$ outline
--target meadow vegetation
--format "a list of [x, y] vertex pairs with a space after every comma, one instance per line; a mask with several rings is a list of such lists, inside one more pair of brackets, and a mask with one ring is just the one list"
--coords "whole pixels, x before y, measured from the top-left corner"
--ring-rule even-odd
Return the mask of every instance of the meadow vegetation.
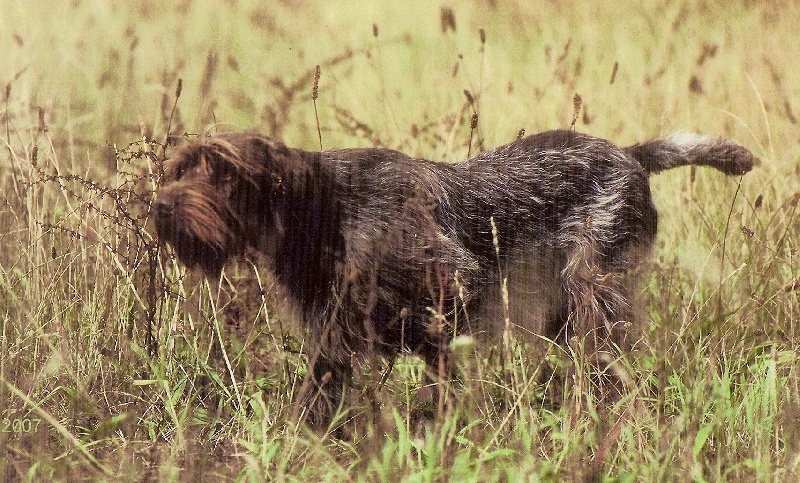
[[[800, 76], [792, 64], [800, 46], [796, 32], [800, 6], [794, 1], [663, 0], [600, 2], [428, 2], [418, 7], [405, 2], [279, 1], [0, 1], [0, 193], [0, 447], [2, 480], [221, 481], [571, 481], [591, 477], [606, 481], [774, 481], [800, 478], [800, 265], [798, 243]], [[226, 268], [228, 301], [218, 305], [214, 286], [180, 268], [153, 240], [148, 208], [171, 142], [209, 132], [255, 129], [307, 149], [378, 145], [450, 162], [532, 132], [572, 127], [625, 145], [680, 130], [737, 139], [762, 161], [743, 179], [686, 167], [651, 178], [660, 221], [657, 249], [636, 276], [642, 340], [624, 361], [628, 395], [611, 407], [599, 407], [582, 372], [569, 372], [570, 353], [556, 353], [547, 361], [534, 360], [516, 339], [478, 358], [467, 341], [456, 347], [466, 378], [443, 418], [427, 421], [421, 363], [411, 356], [396, 360], [387, 378], [385, 365], [364, 363], [359, 378], [365, 389], [354, 394], [347, 438], [321, 438], [297, 424], [290, 401], [305, 373], [302, 335], [258, 261], [242, 261]], [[544, 365], [574, 376], [555, 399], [539, 377]], [[320, 72], [317, 99], [311, 99], [316, 65]], [[582, 101], [576, 118], [575, 93]]]

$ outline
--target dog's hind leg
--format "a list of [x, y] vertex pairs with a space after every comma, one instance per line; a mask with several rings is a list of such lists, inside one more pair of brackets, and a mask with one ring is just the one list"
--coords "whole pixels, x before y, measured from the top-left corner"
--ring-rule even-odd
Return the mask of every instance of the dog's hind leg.
[[566, 319], [561, 336], [579, 357], [579, 361], [588, 364], [597, 376], [593, 378], [602, 401], [616, 401], [623, 393], [622, 382], [611, 366], [632, 346], [629, 331], [633, 314], [622, 279], [622, 274], [604, 269], [593, 243], [588, 241], [575, 247], [567, 256], [567, 262], [562, 272], [562, 283], [564, 292]]
[[329, 428], [334, 421], [334, 417], [343, 400], [345, 389], [350, 386], [352, 375], [352, 367], [346, 364], [339, 363], [330, 359], [321, 356], [316, 358], [312, 357], [309, 363], [309, 369], [301, 387], [300, 394], [298, 399], [300, 416], [310, 427], [317, 431], [323, 431]]

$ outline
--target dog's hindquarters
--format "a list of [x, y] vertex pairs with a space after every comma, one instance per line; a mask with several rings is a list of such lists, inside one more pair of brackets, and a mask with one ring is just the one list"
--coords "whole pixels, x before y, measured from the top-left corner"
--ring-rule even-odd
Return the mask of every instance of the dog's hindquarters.
[[[655, 238], [658, 215], [651, 199], [648, 176], [642, 166], [612, 144], [604, 140], [569, 131], [553, 131], [533, 136], [478, 156], [462, 164], [462, 177], [480, 180], [481, 190], [462, 191], [462, 206], [469, 208], [459, 224], [464, 242], [484, 263], [484, 272], [497, 272], [496, 281], [507, 277], [508, 307], [503, 307], [499, 289], [489, 287], [481, 304], [479, 319], [508, 315], [512, 325], [535, 340], [540, 336], [566, 343], [576, 335], [588, 342], [584, 352], [591, 354], [611, 346], [627, 346], [626, 330], [621, 326], [633, 318], [621, 274], [634, 267], [648, 254]], [[489, 218], [496, 224], [497, 247], [489, 234]], [[497, 330], [498, 323], [496, 319], [483, 325]]]

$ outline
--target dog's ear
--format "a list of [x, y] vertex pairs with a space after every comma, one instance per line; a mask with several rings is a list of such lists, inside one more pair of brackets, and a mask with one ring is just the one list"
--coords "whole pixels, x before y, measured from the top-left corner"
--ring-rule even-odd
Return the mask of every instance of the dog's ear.
[[274, 177], [284, 178], [290, 176], [301, 176], [311, 174], [311, 167], [306, 159], [302, 155], [300, 151], [288, 147], [281, 141], [269, 138], [263, 138], [263, 152], [266, 154], [267, 164], [270, 174]]

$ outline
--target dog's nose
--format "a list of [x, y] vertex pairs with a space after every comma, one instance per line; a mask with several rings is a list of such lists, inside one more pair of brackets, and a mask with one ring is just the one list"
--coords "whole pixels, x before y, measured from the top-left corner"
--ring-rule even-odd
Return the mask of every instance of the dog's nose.
[[155, 200], [153, 204], [156, 214], [160, 216], [172, 214], [174, 203], [170, 196], [159, 195]]
[[152, 206], [156, 231], [161, 238], [165, 240], [169, 240], [174, 232], [175, 231], [174, 208], [173, 200], [168, 196], [163, 196], [159, 195], [153, 202]]

